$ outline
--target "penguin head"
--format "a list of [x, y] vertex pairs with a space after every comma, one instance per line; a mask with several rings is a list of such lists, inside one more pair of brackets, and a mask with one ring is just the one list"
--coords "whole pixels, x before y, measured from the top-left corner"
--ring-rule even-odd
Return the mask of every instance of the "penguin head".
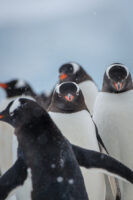
[[84, 70], [79, 64], [73, 62], [71, 63], [67, 63], [62, 65], [59, 69], [59, 83], [60, 83], [68, 81], [72, 81], [78, 83], [82, 82], [86, 80], [92, 80], [91, 78]]
[[29, 98], [18, 98], [10, 102], [6, 108], [6, 109], [1, 112], [0, 113], [0, 120], [9, 123], [11, 125], [15, 128], [16, 128], [24, 124], [29, 122], [32, 118], [32, 120], [36, 120], [36, 118], [40, 117], [43, 109], [34, 101], [34, 99], [27, 97]]
[[15, 79], [9, 82], [4, 83], [0, 83], [0, 87], [4, 89], [8, 98], [18, 96], [25, 94], [26, 95], [34, 96], [34, 93], [29, 84], [22, 80], [19, 80]]
[[116, 93], [120, 93], [126, 91], [130, 89], [132, 89], [132, 80], [131, 75], [128, 69], [125, 65], [119, 63], [115, 63], [111, 65], [107, 68], [107, 69], [104, 75], [103, 87], [103, 91], [108, 92]]
[[55, 107], [56, 107], [57, 110], [59, 110], [59, 112], [73, 112], [79, 110], [82, 106], [82, 108], [84, 107], [86, 108], [83, 95], [78, 85], [74, 82], [63, 82], [65, 83], [58, 84], [55, 89], [52, 99], [51, 105]]

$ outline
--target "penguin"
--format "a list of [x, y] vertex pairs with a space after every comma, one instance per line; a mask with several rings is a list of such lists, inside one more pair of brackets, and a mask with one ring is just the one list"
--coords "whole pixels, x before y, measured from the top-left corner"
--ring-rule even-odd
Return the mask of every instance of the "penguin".
[[[99, 135], [98, 134], [97, 129], [94, 123], [85, 103], [83, 95], [81, 90], [78, 85], [74, 82], [64, 82], [62, 83], [57, 85], [57, 86], [53, 95], [51, 104], [48, 110], [48, 112], [51, 117], [61, 131], [64, 136], [72, 143], [81, 147], [83, 147], [87, 149], [94, 150], [99, 152], [101, 151], [106, 152], [106, 149]], [[87, 191], [90, 200], [105, 200], [106, 192], [106, 187], [105, 182], [104, 175], [95, 171], [88, 172], [86, 169], [82, 169], [82, 171], [84, 178]]]
[[[15, 134], [17, 138], [19, 144], [18, 153], [18, 158], [14, 165], [0, 178], [0, 200], [3, 200], [11, 195], [17, 187], [22, 187], [25, 183], [29, 173], [30, 175], [30, 183], [28, 192], [24, 191], [24, 199], [33, 200], [44, 200], [44, 198], [48, 200], [58, 199], [63, 200], [73, 200], [71, 199], [82, 200], [80, 199], [86, 200], [88, 199], [80, 169], [78, 163], [82, 166], [95, 169], [104, 170], [108, 173], [127, 180], [133, 184], [133, 171], [114, 159], [102, 153], [97, 152], [80, 148], [74, 145], [71, 145], [69, 141], [63, 136], [46, 111], [42, 107], [38, 105], [35, 101], [23, 98], [18, 98], [10, 103], [5, 110], [0, 113], [0, 120], [7, 123], [11, 124], [15, 129]], [[26, 195], [30, 195], [28, 197], [25, 198]]]
[[85, 102], [89, 111], [90, 111], [91, 115], [93, 114], [93, 108], [94, 104], [98, 91], [98, 89], [95, 83], [90, 75], [78, 64], [74, 62], [70, 62], [70, 63], [63, 64], [59, 69], [59, 83], [65, 82], [68, 81], [76, 82], [80, 87], [80, 89], [81, 89], [85, 99]]
[[[79, 166], [73, 152], [71, 147], [62, 135], [49, 116], [44, 109], [35, 102], [24, 98], [20, 98], [10, 103], [6, 110], [1, 114], [4, 115], [4, 120], [10, 124], [15, 128], [15, 134], [18, 140], [19, 146], [22, 150], [27, 168], [30, 175], [26, 176], [31, 178], [31, 184], [30, 195], [28, 200], [42, 200], [46, 199], [53, 200], [53, 199], [58, 200], [70, 200], [74, 199], [81, 200], [88, 200], [87, 194], [85, 188], [83, 178], [80, 171]], [[23, 199], [27, 199], [26, 197]]]
[[[1, 174], [2, 174], [7, 171], [8, 168], [12, 166], [13, 162], [16, 160], [17, 154], [16, 156], [17, 143], [16, 138], [13, 134], [14, 130], [14, 128], [7, 124], [0, 123], [0, 166]], [[5, 90], [6, 96], [6, 97], [0, 105], [0, 110], [3, 110], [8, 104], [10, 102], [18, 97], [23, 95], [24, 96], [29, 97], [29, 96], [33, 98], [37, 95], [35, 93], [32, 89], [28, 83], [22, 80], [15, 79], [5, 83], [0, 83], [0, 87]], [[13, 143], [14, 145], [11, 144]], [[3, 134], [4, 133], [6, 134]]]
[[[101, 136], [105, 144], [108, 148], [109, 153], [114, 157], [133, 169], [133, 156], [132, 158], [133, 146], [132, 144], [133, 138], [133, 87], [131, 74], [128, 68], [124, 64], [116, 63], [112, 63], [106, 70], [104, 74], [102, 90], [97, 96], [94, 108], [93, 120], [94, 120], [98, 128], [99, 133]], [[131, 187], [125, 183], [121, 183], [121, 187], [122, 197], [123, 200], [132, 200], [133, 195], [133, 191]]]

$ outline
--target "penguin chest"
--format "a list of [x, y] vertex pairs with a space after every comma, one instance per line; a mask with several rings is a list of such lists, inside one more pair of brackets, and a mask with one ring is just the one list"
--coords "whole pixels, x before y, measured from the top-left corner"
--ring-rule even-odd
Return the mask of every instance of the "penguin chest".
[[85, 100], [85, 104], [86, 102], [87, 107], [91, 114], [93, 113], [93, 109], [95, 101], [98, 91], [98, 90], [95, 84], [91, 81], [85, 81], [81, 83], [80, 82], [79, 86], [83, 93]]
[[132, 166], [129, 159], [130, 154], [132, 154], [133, 150], [133, 144], [132, 146], [133, 136], [133, 91], [129, 91], [120, 94], [100, 93], [99, 94], [96, 100], [96, 102], [94, 108], [94, 113], [93, 117], [95, 122], [96, 122], [99, 132], [103, 139], [107, 148], [111, 154], [122, 161], [130, 166]]
[[86, 148], [99, 151], [99, 149], [95, 131], [95, 127], [91, 118], [88, 112], [84, 110], [79, 112], [69, 114], [63, 113], [59, 113], [49, 112], [50, 115], [53, 120], [56, 124], [59, 129], [60, 129], [62, 133], [71, 143], [75, 144], [84, 148]]
[[[10, 125], [4, 122], [0, 122], [0, 169], [2, 174], [3, 174], [11, 167], [13, 162], [12, 155], [12, 139], [14, 131], [14, 128]], [[14, 98], [8, 98], [10, 99], [6, 99], [1, 103], [0, 107], [0, 111], [3, 111], [7, 106]]]

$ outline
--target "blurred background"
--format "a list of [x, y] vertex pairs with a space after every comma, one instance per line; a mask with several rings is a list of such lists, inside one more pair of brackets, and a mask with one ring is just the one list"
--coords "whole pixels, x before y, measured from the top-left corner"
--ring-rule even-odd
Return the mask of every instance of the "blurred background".
[[[108, 65], [114, 62], [120, 62], [126, 64], [132, 73], [133, 71], [133, 16], [132, 12], [133, 8], [133, 1], [127, 0], [48, 0], [0, 0], [0, 82], [5, 81], [15, 78], [20, 78], [29, 81], [33, 87], [35, 91], [39, 92], [51, 90], [58, 78], [58, 69], [64, 62], [75, 61], [82, 65], [93, 78], [101, 89], [103, 74]], [[2, 96], [2, 90], [0, 90], [0, 99]]]

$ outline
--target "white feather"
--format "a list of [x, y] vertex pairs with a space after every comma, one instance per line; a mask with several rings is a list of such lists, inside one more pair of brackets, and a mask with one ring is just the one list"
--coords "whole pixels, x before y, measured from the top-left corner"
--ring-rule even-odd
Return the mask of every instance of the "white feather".
[[[133, 90], [129, 90], [131, 91], [123, 92], [125, 93], [116, 94], [100, 92], [97, 97], [94, 108], [94, 113], [93, 117], [95, 122], [97, 125], [100, 134], [110, 154], [111, 155], [122, 162], [126, 165], [133, 169], [133, 115]], [[121, 183], [122, 187], [122, 191], [123, 199], [126, 200], [132, 200], [133, 194], [133, 192], [132, 185], [124, 183]]]
[[80, 82], [79, 86], [82, 91], [82, 92], [84, 96], [85, 102], [87, 106], [87, 107], [91, 114], [93, 114], [93, 109], [96, 97], [98, 92], [98, 88], [96, 86], [94, 82], [90, 81], [85, 81], [81, 83]]
[[26, 85], [25, 81], [21, 80], [20, 80], [16, 83], [15, 87], [18, 88], [20, 88], [26, 86]]
[[[84, 148], [99, 151], [99, 148], [97, 140], [95, 131], [95, 127], [89, 114], [86, 110], [84, 110], [79, 112], [70, 114], [66, 114], [49, 112], [50, 115], [53, 120], [61, 131], [64, 136], [72, 143]], [[106, 189], [104, 179], [104, 175], [101, 174], [97, 172], [95, 172], [85, 169], [82, 168], [82, 171], [88, 195], [90, 200], [105, 200], [105, 193]]]
[[79, 64], [75, 63], [69, 63], [73, 66], [74, 74], [80, 69], [80, 68]]
[[9, 111], [11, 113], [12, 113], [21, 106], [19, 99], [18, 97], [13, 103], [10, 108]]

